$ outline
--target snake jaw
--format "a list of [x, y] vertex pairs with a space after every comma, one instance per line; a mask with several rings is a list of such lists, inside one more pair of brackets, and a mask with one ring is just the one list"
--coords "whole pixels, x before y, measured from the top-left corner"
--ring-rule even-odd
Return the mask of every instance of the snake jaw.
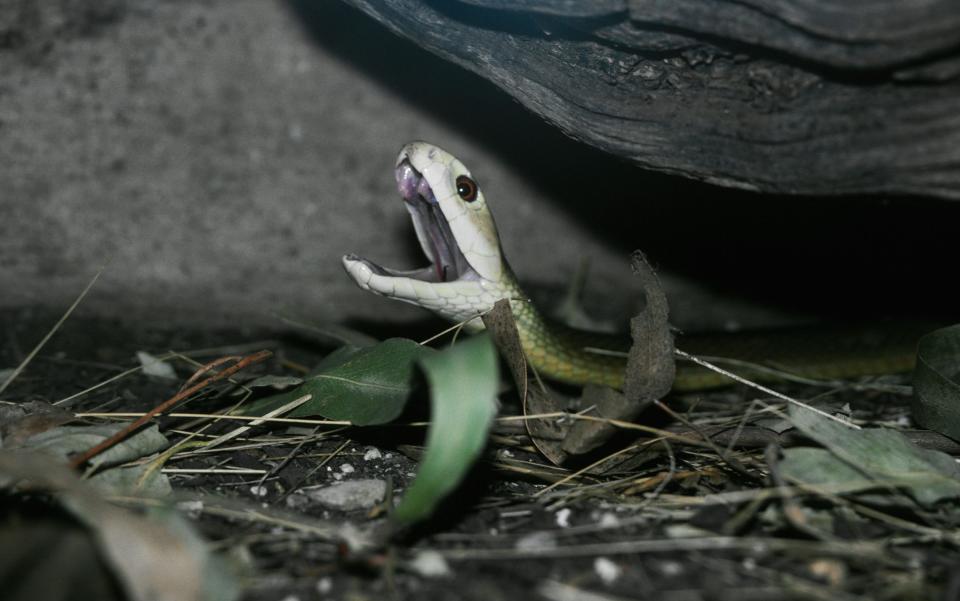
[[502, 278], [508, 272], [500, 253], [497, 233], [481, 192], [468, 202], [458, 196], [457, 177], [470, 174], [462, 164], [442, 149], [417, 141], [404, 147], [397, 160], [395, 174], [398, 190], [410, 215], [420, 246], [431, 264], [419, 269], [404, 271], [384, 267], [354, 254], [343, 256], [343, 265], [348, 274], [361, 288], [380, 295], [425, 307], [454, 321], [467, 321], [490, 309], [495, 301], [507, 295]]
[[434, 269], [434, 277], [429, 281], [442, 282], [455, 281], [463, 279], [476, 279], [477, 275], [464, 255], [441, 208], [440, 204], [426, 177], [420, 174], [408, 161], [404, 160], [398, 166], [396, 170], [397, 185], [413, 223], [416, 234], [424, 253], [430, 261]]
[[[356, 255], [344, 256], [344, 264], [348, 272], [362, 286], [361, 280], [371, 281], [371, 275], [383, 278], [405, 278], [431, 284], [478, 280], [479, 276], [473, 269], [461, 250], [434, 192], [427, 179], [404, 158], [397, 165], [395, 174], [398, 190], [410, 215], [419, 242], [424, 253], [430, 262], [429, 266], [412, 270], [397, 270], [382, 266]], [[375, 286], [367, 289], [389, 295], [386, 290], [377, 290]]]
[[[424, 142], [413, 142], [404, 146], [398, 156], [396, 174], [401, 195], [409, 200], [407, 195], [414, 191], [417, 197], [427, 199], [436, 212], [435, 216], [438, 222], [442, 222], [448, 245], [458, 251], [454, 256], [463, 263], [457, 267], [487, 282], [499, 282], [504, 272], [504, 261], [501, 254], [499, 236], [482, 191], [475, 183], [468, 169], [452, 155], [440, 148]], [[475, 195], [469, 199], [459, 196], [458, 183], [460, 177], [467, 177], [475, 187]], [[426, 254], [430, 254], [429, 245], [420, 240]]]

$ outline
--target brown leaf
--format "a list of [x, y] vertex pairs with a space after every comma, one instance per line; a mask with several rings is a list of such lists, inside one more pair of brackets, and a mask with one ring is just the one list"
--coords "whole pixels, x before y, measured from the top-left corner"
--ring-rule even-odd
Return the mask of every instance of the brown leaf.
[[84, 482], [73, 472], [55, 460], [39, 453], [20, 453], [0, 450], [0, 484], [11, 490], [25, 484], [32, 491], [40, 490], [48, 492], [90, 530], [103, 557], [108, 563], [131, 600], [138, 601], [192, 601], [233, 600], [239, 594], [234, 580], [208, 553], [204, 545], [175, 514], [155, 515], [150, 519], [110, 504], [103, 500], [91, 486]]
[[669, 311], [667, 299], [658, 278], [641, 251], [635, 251], [632, 256], [631, 265], [635, 275], [640, 278], [647, 301], [645, 310], [631, 320], [631, 335], [633, 342], [628, 358], [624, 391], [627, 398], [636, 405], [636, 415], [654, 401], [661, 399], [669, 393], [675, 376], [674, 342], [668, 321]]
[[4, 407], [0, 411], [0, 443], [5, 447], [13, 447], [21, 445], [25, 440], [34, 435], [75, 420], [72, 413], [45, 402], [39, 401], [30, 401], [25, 403]]
[[[585, 386], [580, 402], [581, 406], [594, 406], [593, 415], [609, 419], [628, 421], [634, 419], [649, 405], [667, 395], [672, 387], [675, 373], [674, 344], [668, 321], [668, 303], [658, 278], [642, 253], [636, 250], [632, 256], [632, 270], [640, 279], [646, 299], [646, 309], [631, 320], [631, 335], [633, 342], [628, 356], [623, 393], [601, 386]], [[571, 454], [582, 454], [600, 447], [615, 433], [616, 427], [608, 423], [596, 421], [578, 421], [571, 429], [562, 449]]]
[[[541, 388], [540, 383], [536, 382], [531, 387], [527, 373], [527, 364], [508, 299], [503, 299], [494, 304], [493, 309], [483, 315], [482, 319], [502, 357], [507, 364], [522, 400], [524, 415], [559, 412], [565, 409], [556, 399], [556, 395], [545, 387]], [[564, 461], [568, 455], [561, 449], [569, 427], [555, 418], [526, 420], [526, 428], [534, 444], [547, 459], [558, 465]]]

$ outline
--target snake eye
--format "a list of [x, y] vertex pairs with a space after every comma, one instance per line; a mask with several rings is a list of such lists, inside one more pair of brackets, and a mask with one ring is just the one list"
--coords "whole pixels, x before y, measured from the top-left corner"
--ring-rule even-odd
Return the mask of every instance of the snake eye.
[[461, 175], [457, 177], [456, 182], [457, 192], [461, 199], [468, 202], [472, 202], [476, 200], [478, 193], [478, 187], [475, 181], [465, 175]]

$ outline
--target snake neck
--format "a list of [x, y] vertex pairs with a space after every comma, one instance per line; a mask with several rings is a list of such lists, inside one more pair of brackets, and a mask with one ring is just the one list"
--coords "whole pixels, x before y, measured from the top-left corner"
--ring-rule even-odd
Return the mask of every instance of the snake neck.
[[571, 384], [595, 384], [621, 388], [624, 380], [625, 353], [629, 348], [629, 341], [619, 336], [578, 330], [545, 317], [524, 293], [511, 269], [506, 267], [501, 283], [504, 298], [509, 298], [521, 343], [528, 362], [539, 375]]
[[[405, 145], [398, 156], [395, 171], [398, 189], [411, 216], [417, 237], [430, 264], [414, 271], [385, 268], [352, 253], [341, 258], [345, 269], [362, 289], [390, 298], [424, 307], [472, 332], [484, 328], [479, 317], [501, 299], [510, 299], [522, 347], [531, 366], [542, 376], [573, 384], [596, 384], [622, 388], [625, 377], [625, 352], [630, 346], [626, 339], [582, 331], [549, 320], [529, 301], [503, 257], [494, 221], [483, 194], [467, 168], [448, 152], [422, 141]], [[762, 363], [765, 369], [736, 368], [753, 379], [767, 381], [779, 377], [769, 367], [804, 377], [832, 379], [907, 370], [914, 362], [917, 336], [930, 330], [921, 323], [922, 330], [907, 334], [907, 343], [892, 347], [889, 335], [882, 335], [883, 345], [874, 342], [869, 348], [883, 348], [881, 355], [859, 351], [840, 353], [839, 342], [850, 337], [832, 332], [812, 342], [806, 334], [799, 340], [782, 342], [769, 349], [743, 349], [746, 336], [681, 337], [681, 348], [695, 355], [726, 358], [729, 365]], [[696, 390], [730, 383], [726, 377], [697, 366], [678, 364], [673, 390]]]

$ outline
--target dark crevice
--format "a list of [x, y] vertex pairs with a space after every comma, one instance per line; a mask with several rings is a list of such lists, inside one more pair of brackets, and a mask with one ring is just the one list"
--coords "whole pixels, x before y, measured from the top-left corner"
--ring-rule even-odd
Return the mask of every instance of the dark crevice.
[[[694, 280], [721, 293], [784, 309], [842, 319], [847, 316], [929, 314], [955, 315], [955, 307], [942, 274], [952, 272], [960, 247], [953, 230], [960, 217], [960, 204], [892, 197], [882, 200], [859, 196], [823, 198], [759, 194], [717, 187], [682, 178], [645, 171], [621, 159], [576, 142], [525, 109], [491, 83], [396, 36], [361, 13], [342, 4], [292, 0], [290, 4], [319, 45], [508, 163], [535, 187], [627, 260], [630, 251], [640, 247], [662, 270]], [[495, 187], [474, 168], [500, 221], [512, 218], [509, 199], [496, 197]], [[383, 149], [388, 161], [398, 149]], [[550, 274], [554, 280], [564, 280], [563, 274]], [[505, 241], [509, 257], [510, 240]]]

